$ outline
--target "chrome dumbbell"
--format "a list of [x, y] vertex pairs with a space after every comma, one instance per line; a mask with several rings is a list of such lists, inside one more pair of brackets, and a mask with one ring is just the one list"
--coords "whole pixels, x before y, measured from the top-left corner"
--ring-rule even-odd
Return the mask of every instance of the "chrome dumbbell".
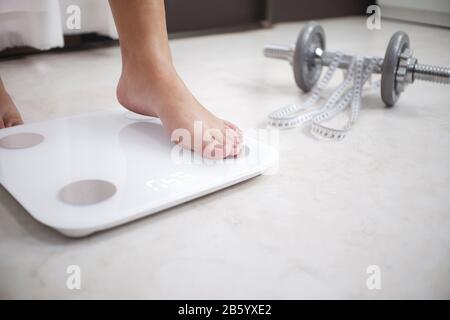
[[[419, 64], [416, 58], [413, 57], [410, 48], [410, 43], [408, 35], [402, 31], [398, 31], [390, 39], [384, 58], [377, 58], [377, 65], [374, 69], [374, 73], [381, 74], [381, 94], [383, 102], [388, 106], [393, 106], [408, 84], [412, 83], [416, 80], [420, 80], [444, 84], [450, 84], [450, 68], [438, 66]], [[325, 50], [326, 46], [324, 29], [317, 22], [308, 22], [302, 30], [295, 45], [290, 46], [268, 45], [264, 47], [264, 55], [267, 57], [286, 60], [292, 64], [294, 73], [295, 80], [299, 88], [306, 92], [310, 91], [314, 86], [320, 77], [323, 66], [329, 66], [336, 53]], [[344, 55], [338, 67], [345, 69], [349, 67], [353, 59], [352, 55]]]

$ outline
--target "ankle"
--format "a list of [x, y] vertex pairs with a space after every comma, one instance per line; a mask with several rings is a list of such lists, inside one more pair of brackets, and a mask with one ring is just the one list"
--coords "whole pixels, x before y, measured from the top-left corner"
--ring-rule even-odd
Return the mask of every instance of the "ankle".
[[122, 72], [122, 76], [134, 83], [140, 83], [145, 82], [147, 86], [150, 81], [152, 86], [172, 82], [177, 78], [177, 73], [174, 67], [171, 62], [165, 61], [161, 59], [159, 60], [153, 59], [146, 59], [142, 60], [138, 59], [132, 59], [123, 62]]
[[122, 63], [125, 67], [126, 65], [130, 66], [147, 67], [152, 69], [168, 67], [173, 67], [170, 51], [167, 50], [161, 47], [156, 44], [144, 44], [130, 48], [126, 46], [121, 46]]

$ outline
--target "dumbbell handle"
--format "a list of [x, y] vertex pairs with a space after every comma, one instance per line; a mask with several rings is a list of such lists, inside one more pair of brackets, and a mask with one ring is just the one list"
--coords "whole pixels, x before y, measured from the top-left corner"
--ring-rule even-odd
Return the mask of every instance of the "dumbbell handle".
[[[411, 71], [411, 81], [418, 80], [444, 84], [450, 84], [450, 68], [446, 67], [422, 64], [416, 63]], [[295, 49], [293, 46], [279, 45], [268, 45], [264, 47], [264, 55], [267, 57], [289, 61], [292, 65], [294, 59]], [[314, 51], [315, 56], [314, 58], [317, 63], [323, 66], [329, 66], [331, 63], [336, 52], [324, 51], [319, 48]], [[338, 67], [346, 70], [350, 65], [354, 57], [350, 55], [344, 55]], [[377, 58], [378, 62], [373, 71], [375, 73], [382, 73], [383, 58]]]
[[[268, 45], [264, 47], [264, 54], [266, 57], [283, 60], [286, 60], [292, 63], [294, 58], [295, 50], [294, 46], [272, 45]], [[336, 53], [328, 51], [324, 51], [318, 48], [314, 52], [315, 58], [314, 56], [315, 62], [323, 66], [329, 66], [331, 63]], [[343, 55], [338, 67], [343, 69], [347, 69], [350, 65], [354, 57], [350, 55]], [[373, 71], [379, 74], [381, 71], [381, 64], [380, 67]], [[381, 61], [382, 64], [382, 58]]]
[[450, 68], [446, 67], [438, 66], [434, 65], [420, 64], [417, 63], [414, 68], [413, 78], [419, 80], [432, 82], [437, 83], [446, 84], [450, 84]]
[[280, 45], [270, 44], [272, 45], [266, 45], [263, 50], [265, 58], [266, 57], [275, 59], [286, 60], [292, 63], [295, 50], [294, 46]]
[[[332, 62], [336, 54], [335, 52], [324, 51], [319, 48], [314, 51], [315, 56], [314, 58], [316, 63], [325, 66], [329, 66]], [[338, 68], [344, 69], [348, 69], [352, 62], [354, 57], [350, 55], [343, 54], [339, 64]], [[372, 71], [375, 73], [381, 73], [383, 60], [382, 58], [377, 58], [377, 63]], [[367, 64], [369, 63], [369, 59], [366, 59], [365, 62]]]

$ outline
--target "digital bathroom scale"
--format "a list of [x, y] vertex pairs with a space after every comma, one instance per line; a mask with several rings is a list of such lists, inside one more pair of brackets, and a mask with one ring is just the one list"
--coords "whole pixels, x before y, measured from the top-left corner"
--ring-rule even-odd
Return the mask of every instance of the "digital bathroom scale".
[[80, 237], [129, 222], [221, 189], [261, 174], [276, 162], [275, 152], [271, 147], [256, 140], [244, 137], [244, 148], [240, 156], [221, 161], [203, 160], [190, 151], [185, 151], [170, 142], [159, 120], [155, 118], [141, 117], [124, 110], [113, 110], [13, 127], [0, 130], [0, 182], [8, 191], [36, 220], [70, 237]]

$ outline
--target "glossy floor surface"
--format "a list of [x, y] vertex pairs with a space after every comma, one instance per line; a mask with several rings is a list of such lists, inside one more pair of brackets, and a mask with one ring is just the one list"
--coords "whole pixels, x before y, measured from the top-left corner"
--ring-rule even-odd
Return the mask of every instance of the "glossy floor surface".
[[[277, 174], [263, 176], [122, 227], [79, 240], [71, 240], [37, 222], [0, 186], [0, 298], [172, 298], [176, 299], [219, 298], [288, 298], [450, 298], [450, 88], [421, 82], [408, 87], [395, 108], [385, 109], [377, 92], [365, 96], [359, 120], [347, 138], [339, 143], [320, 142], [311, 137], [306, 129], [280, 132], [280, 166]], [[279, 107], [307, 99], [295, 86], [289, 65], [281, 61], [271, 61], [262, 56], [262, 46], [269, 42], [288, 43], [294, 42], [303, 23], [291, 23], [264, 30], [176, 40], [171, 41], [175, 63], [186, 83], [208, 108], [222, 117], [234, 121], [244, 129], [264, 128], [268, 113]], [[118, 107], [114, 94], [116, 81], [120, 71], [119, 48], [113, 47], [72, 53], [51, 53], [0, 62], [0, 74], [27, 122], [32, 122]], [[390, 36], [397, 30], [408, 31], [414, 52], [421, 62], [450, 65], [450, 30], [384, 21], [381, 30], [368, 31], [364, 18], [344, 18], [321, 21], [327, 34], [328, 48], [359, 54], [383, 55]], [[71, 264], [81, 268], [81, 290], [70, 290], [66, 287]], [[380, 267], [381, 290], [369, 290], [367, 268], [373, 265]]]

